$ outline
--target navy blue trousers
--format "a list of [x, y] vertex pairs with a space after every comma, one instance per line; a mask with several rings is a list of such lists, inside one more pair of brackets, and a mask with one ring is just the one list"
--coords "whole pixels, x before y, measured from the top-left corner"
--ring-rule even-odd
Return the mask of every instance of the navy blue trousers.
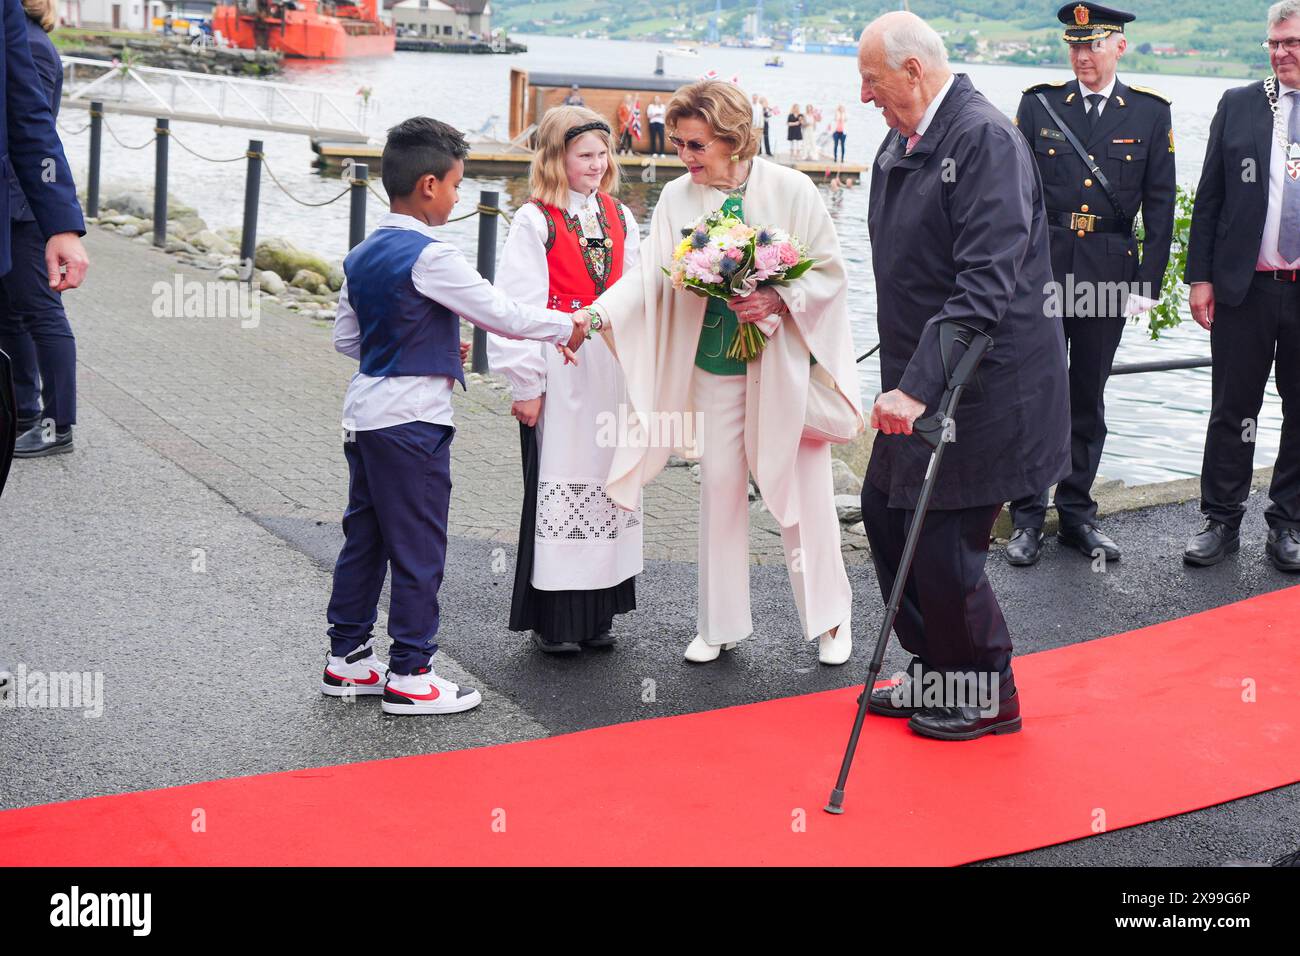
[[76, 354], [75, 341], [60, 295], [49, 288], [44, 256], [46, 240], [35, 221], [12, 221], [11, 226], [12, 270], [0, 279], [0, 348], [9, 354], [13, 362], [18, 414], [20, 418], [44, 417], [53, 420], [59, 429], [76, 423]]
[[391, 569], [388, 633], [392, 639], [389, 667], [396, 674], [411, 674], [427, 666], [438, 647], [434, 639], [439, 625], [438, 593], [444, 573], [450, 493], [450, 445], [455, 428], [423, 422], [413, 422], [381, 429], [355, 432], [344, 448], [349, 468], [349, 502], [341, 523], [346, 539], [335, 566], [332, 594], [327, 613], [332, 654], [344, 657], [368, 641], [377, 617], [377, 607], [387, 570]]
[[[999, 504], [953, 510], [930, 510], [925, 517], [913, 563], [894, 628], [903, 647], [921, 660], [926, 669], [947, 672], [996, 672], [1008, 680], [1013, 647], [1005, 619], [985, 573], [990, 532], [1003, 506]], [[901, 561], [906, 535], [916, 511], [888, 507], [888, 495], [866, 480], [861, 493], [863, 519], [882, 596], [887, 603]]]

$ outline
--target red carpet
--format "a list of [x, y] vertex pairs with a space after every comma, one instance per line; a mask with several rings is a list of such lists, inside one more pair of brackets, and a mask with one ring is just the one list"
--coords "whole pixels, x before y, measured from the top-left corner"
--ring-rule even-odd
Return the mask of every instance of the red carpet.
[[[1016, 660], [1026, 728], [1022, 733], [962, 744], [917, 739], [902, 721], [869, 717], [840, 818], [823, 813], [853, 714], [854, 688], [686, 716], [638, 722], [521, 744], [217, 781], [161, 790], [0, 812], [0, 863], [25, 865], [286, 864], [684, 864], [956, 864], [1027, 850], [1184, 812], [1300, 781], [1300, 590], [1293, 587], [1174, 622]], [[190, 830], [195, 807], [206, 811], [206, 833]], [[1242, 700], [1250, 681], [1255, 701]]]

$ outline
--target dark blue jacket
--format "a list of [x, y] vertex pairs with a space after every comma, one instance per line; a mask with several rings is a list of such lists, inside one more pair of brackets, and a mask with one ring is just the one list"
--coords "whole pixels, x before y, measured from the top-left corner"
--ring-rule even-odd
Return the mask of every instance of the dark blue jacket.
[[0, 47], [0, 66], [3, 70], [5, 93], [0, 99], [0, 166], [7, 180], [0, 192], [0, 276], [12, 269], [9, 225], [13, 195], [9, 183], [16, 181], [44, 235], [72, 232], [84, 236], [85, 226], [72, 174], [57, 134], [50, 92], [38, 71], [29, 41], [28, 18], [18, 0], [0, 0], [4, 6], [4, 43]]
[[[1061, 320], [1049, 316], [1046, 300], [1053, 277], [1040, 175], [1023, 135], [974, 88], [968, 77], [959, 73], [922, 139], [906, 156], [902, 137], [891, 130], [878, 153], [871, 172], [869, 225], [877, 298], [882, 390], [900, 389], [935, 411], [946, 386], [937, 325], [946, 320], [960, 320], [986, 330], [995, 341], [954, 416], [955, 428], [937, 477], [931, 506], [948, 510], [990, 505], [1037, 493], [1070, 472], [1070, 420], [1065, 346]], [[929, 447], [915, 436], [877, 434], [866, 478], [889, 495], [889, 507], [914, 509], [929, 459]]]
[[1194, 205], [1184, 277], [1185, 283], [1212, 282], [1216, 302], [1233, 307], [1243, 303], [1255, 273], [1268, 210], [1271, 163], [1284, 161], [1275, 147], [1272, 113], [1263, 81], [1227, 90], [1222, 96], [1209, 130], [1206, 154]]
[[[45, 92], [52, 114], [57, 118], [61, 101], [63, 74], [60, 57], [48, 35], [38, 23], [27, 16], [26, 21], [27, 38], [42, 90]], [[6, 172], [9, 178], [10, 216], [13, 221], [33, 221], [35, 217], [13, 173], [11, 166]]]

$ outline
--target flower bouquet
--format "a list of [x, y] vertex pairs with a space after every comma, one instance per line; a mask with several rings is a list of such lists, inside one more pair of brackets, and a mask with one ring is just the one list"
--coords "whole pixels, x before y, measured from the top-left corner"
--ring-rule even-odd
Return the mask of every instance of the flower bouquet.
[[[799, 239], [778, 228], [748, 226], [741, 219], [718, 210], [703, 217], [682, 232], [683, 238], [673, 253], [671, 266], [662, 268], [675, 288], [726, 301], [751, 294], [761, 286], [785, 284], [804, 274], [815, 262], [806, 256], [806, 247]], [[742, 322], [726, 353], [728, 357], [748, 362], [758, 355], [766, 345], [767, 339], [754, 323]]]

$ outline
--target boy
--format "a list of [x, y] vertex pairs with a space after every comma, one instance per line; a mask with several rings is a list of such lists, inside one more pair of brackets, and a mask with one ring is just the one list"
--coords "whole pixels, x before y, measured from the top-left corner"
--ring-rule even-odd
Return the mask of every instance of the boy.
[[[481, 703], [480, 693], [437, 676], [431, 666], [439, 620], [437, 593], [443, 576], [447, 533], [453, 380], [463, 384], [458, 316], [503, 337], [539, 339], [574, 350], [586, 335], [585, 318], [518, 304], [508, 299], [474, 271], [455, 248], [434, 238], [430, 227], [445, 224], [455, 205], [469, 147], [458, 131], [434, 119], [416, 116], [390, 129], [382, 159], [382, 181], [390, 197], [390, 210], [372, 234], [346, 256], [333, 339], [336, 350], [361, 362], [344, 401], [345, 454], [349, 465], [349, 501], [342, 523], [346, 539], [336, 564], [328, 617], [331, 648], [320, 687], [326, 695], [382, 694], [381, 709], [389, 714], [444, 714], [467, 710]], [[392, 574], [388, 631], [393, 641], [388, 668], [374, 656], [372, 630], [388, 565]]]

